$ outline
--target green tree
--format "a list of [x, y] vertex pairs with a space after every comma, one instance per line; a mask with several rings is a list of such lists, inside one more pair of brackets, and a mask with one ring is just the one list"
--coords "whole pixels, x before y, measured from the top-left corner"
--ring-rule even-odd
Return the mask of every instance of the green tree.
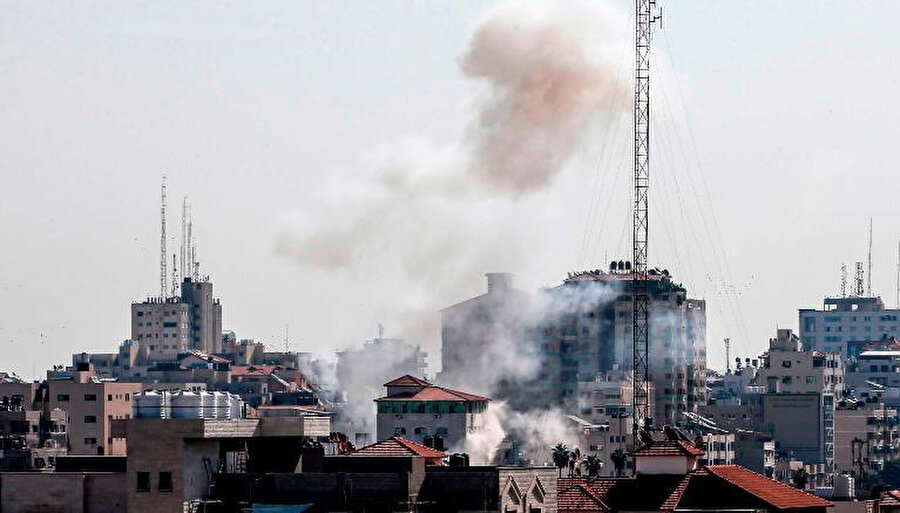
[[616, 449], [611, 455], [611, 459], [613, 463], [616, 474], [617, 477], [621, 477], [625, 466], [626, 458], [626, 454], [620, 449]]
[[806, 470], [802, 467], [792, 473], [791, 480], [795, 487], [801, 489], [805, 489], [809, 479], [809, 476]]
[[602, 462], [598, 456], [593, 454], [586, 456], [584, 464], [586, 469], [589, 477], [596, 477], [599, 473], [602, 467]]
[[559, 477], [561, 477], [563, 468], [567, 467], [569, 461], [570, 453], [569, 449], [564, 443], [559, 443], [554, 447], [552, 449], [552, 457], [554, 464], [559, 470]]

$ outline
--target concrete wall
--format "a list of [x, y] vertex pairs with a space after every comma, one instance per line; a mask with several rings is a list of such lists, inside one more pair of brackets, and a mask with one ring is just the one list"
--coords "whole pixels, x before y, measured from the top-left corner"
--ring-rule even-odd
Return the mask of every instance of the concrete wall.
[[792, 451], [795, 458], [802, 460], [806, 463], [824, 463], [823, 403], [820, 394], [767, 394], [763, 399], [764, 422], [766, 429], [778, 443], [780, 449]]
[[542, 513], [557, 513], [557, 469], [552, 467], [544, 468], [529, 468], [501, 467], [498, 470], [500, 497], [500, 512], [530, 513], [534, 509], [540, 509]]
[[125, 474], [87, 473], [1, 473], [0, 478], [0, 509], [4, 513], [124, 513], [126, 509]]
[[438, 428], [446, 428], [448, 434], [444, 438], [445, 450], [461, 450], [467, 434], [467, 427], [471, 414], [461, 413], [446, 413], [442, 414], [426, 413], [405, 413], [401, 414], [389, 413], [379, 413], [376, 420], [377, 440], [384, 440], [395, 435], [395, 428], [405, 429], [405, 434], [399, 435], [422, 444], [424, 435], [415, 433], [416, 428], [425, 428], [428, 435], [434, 435]]
[[[49, 399], [50, 409], [58, 409], [66, 411], [70, 454], [96, 455], [101, 446], [105, 455], [124, 455], [126, 451], [125, 441], [111, 436], [110, 420], [130, 418], [132, 411], [131, 397], [142, 389], [139, 383], [83, 383], [61, 380], [51, 380], [49, 387]], [[85, 422], [88, 416], [95, 417], [95, 422], [89, 423]], [[95, 400], [85, 400], [88, 395], [96, 396]], [[94, 439], [97, 443], [87, 443], [86, 439]], [[69, 400], [62, 400], [67, 395]]]

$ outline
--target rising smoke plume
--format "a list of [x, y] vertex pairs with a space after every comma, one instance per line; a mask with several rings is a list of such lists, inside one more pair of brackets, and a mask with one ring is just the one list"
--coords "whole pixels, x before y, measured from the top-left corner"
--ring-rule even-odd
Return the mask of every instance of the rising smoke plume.
[[501, 6], [490, 13], [472, 36], [468, 50], [460, 60], [461, 69], [467, 76], [485, 81], [489, 89], [486, 100], [479, 106], [477, 118], [469, 136], [474, 148], [470, 170], [477, 179], [493, 189], [514, 193], [544, 188], [567, 162], [589, 122], [597, 113], [623, 107], [622, 101], [627, 98], [614, 78], [608, 59], [601, 53], [609, 30], [594, 8], [578, 5], [535, 7], [508, 4]]
[[[321, 271], [346, 280], [346, 302], [369, 298], [378, 319], [391, 319], [394, 332], [433, 351], [439, 346], [440, 309], [472, 295], [471, 280], [490, 270], [529, 270], [540, 266], [558, 252], [552, 237], [568, 238], [570, 196], [551, 193], [567, 170], [582, 172], [581, 181], [591, 172], [571, 166], [584, 135], [597, 120], [620, 112], [629, 95], [618, 89], [613, 63], [627, 37], [625, 17], [610, 6], [569, 2], [541, 4], [504, 4], [490, 10], [479, 23], [458, 61], [461, 73], [483, 87], [474, 104], [470, 126], [462, 128], [460, 140], [439, 144], [417, 137], [409, 137], [365, 155], [365, 165], [349, 173], [334, 173], [319, 192], [319, 202], [297, 212], [279, 236], [276, 245], [279, 254], [308, 270]], [[485, 349], [484, 357], [493, 364], [491, 371], [460, 385], [468, 390], [487, 393], [503, 377], [530, 375], [537, 371], [537, 355], [517, 352], [511, 337]], [[490, 412], [500, 425], [528, 425], [527, 417], [497, 403]], [[368, 388], [337, 385], [364, 398], [363, 405], [378, 395]], [[367, 325], [358, 330], [363, 334], [372, 328]]]

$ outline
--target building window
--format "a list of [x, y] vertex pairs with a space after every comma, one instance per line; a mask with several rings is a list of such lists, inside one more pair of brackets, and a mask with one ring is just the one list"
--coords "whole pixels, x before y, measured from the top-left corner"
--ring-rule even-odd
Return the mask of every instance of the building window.
[[69, 401], [69, 395], [67, 394], [57, 394], [57, 401], [60, 402], [65, 402]]
[[96, 401], [97, 399], [97, 395], [95, 394], [85, 394], [84, 397], [84, 401]]
[[806, 379], [807, 384], [813, 384], [817, 382], [816, 376], [807, 376]]
[[113, 398], [112, 394], [108, 394], [108, 398], [107, 399], [108, 401], [112, 401], [113, 399]]
[[137, 472], [136, 491], [141, 492], [150, 492], [150, 472]]
[[396, 434], [394, 435], [405, 435], [406, 433], [406, 429], [402, 427], [395, 427], [394, 433]]
[[171, 492], [173, 489], [172, 476], [172, 472], [159, 472], [158, 490], [161, 492]]
[[782, 361], [782, 366], [785, 368], [790, 368], [792, 364], [792, 362], [788, 360], [784, 360], [786, 361]]
[[126, 393], [125, 396], [125, 401], [130, 401], [130, 394]]
[[87, 445], [96, 445], [97, 441], [96, 442], [96, 438], [90, 437], [84, 439], [84, 444]]
[[97, 422], [97, 417], [93, 415], [88, 415], [84, 416], [84, 423], [87, 424], [92, 424]]

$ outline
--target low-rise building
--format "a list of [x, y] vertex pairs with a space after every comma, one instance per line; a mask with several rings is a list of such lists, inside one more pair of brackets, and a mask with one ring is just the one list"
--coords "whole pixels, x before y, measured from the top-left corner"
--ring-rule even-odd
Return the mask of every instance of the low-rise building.
[[776, 449], [774, 440], [768, 434], [752, 431], [738, 430], [735, 436], [735, 463], [767, 477], [773, 477], [775, 468], [776, 456]]
[[[876, 474], [883, 469], [885, 463], [900, 458], [900, 440], [897, 427], [898, 421], [897, 410], [878, 402], [842, 401], [835, 410], [835, 471], [840, 472], [850, 472], [857, 473], [861, 470], [870, 475]], [[865, 468], [859, 469], [861, 463]]]
[[574, 477], [560, 478], [557, 487], [557, 505], [559, 513], [608, 512], [668, 512], [677, 511], [694, 512], [745, 511], [805, 513], [825, 513], [833, 504], [818, 497], [776, 482], [766, 477], [736, 465], [710, 465], [702, 468], [698, 463], [703, 451], [683, 440], [668, 439], [647, 444], [632, 452], [637, 475], [629, 478], [596, 478]]
[[480, 396], [435, 385], [423, 379], [406, 375], [384, 384], [387, 389], [387, 396], [376, 399], [377, 409], [376, 427], [378, 440], [382, 440], [396, 435], [406, 437], [416, 442], [442, 449], [461, 450], [468, 435], [483, 428], [484, 413], [490, 399]]
[[69, 450], [70, 454], [91, 454], [124, 455], [126, 451], [125, 440], [112, 436], [111, 421], [119, 419], [129, 419], [132, 415], [132, 398], [135, 394], [140, 393], [142, 388], [140, 383], [124, 383], [98, 379], [89, 371], [64, 372], [51, 373], [48, 377], [48, 410], [61, 410], [66, 412]]

